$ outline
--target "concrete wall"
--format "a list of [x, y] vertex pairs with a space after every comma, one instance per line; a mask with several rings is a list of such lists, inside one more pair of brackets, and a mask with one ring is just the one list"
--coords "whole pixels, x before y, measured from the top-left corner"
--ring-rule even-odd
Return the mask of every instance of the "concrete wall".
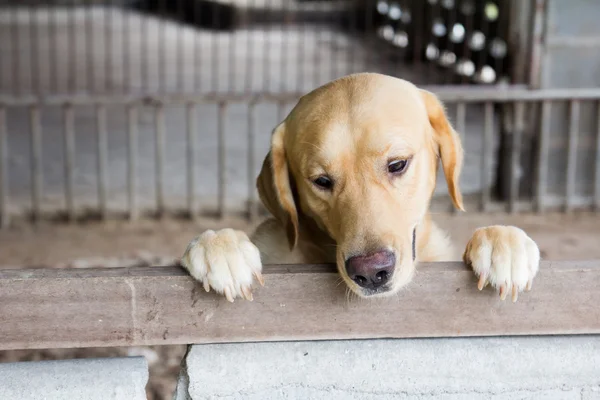
[[208, 345], [191, 346], [179, 383], [175, 400], [224, 399], [266, 400], [271, 399], [324, 399], [333, 400], [362, 399], [439, 399], [443, 400], [490, 399], [570, 399], [585, 400], [600, 399], [600, 336], [575, 336], [571, 337], [525, 337], [440, 339], [335, 341]]
[[90, 359], [9, 363], [0, 364], [0, 400], [73, 400], [77, 399], [94, 400], [139, 400], [146, 399], [145, 387], [148, 380], [148, 366], [144, 357], [132, 357], [128, 358]]

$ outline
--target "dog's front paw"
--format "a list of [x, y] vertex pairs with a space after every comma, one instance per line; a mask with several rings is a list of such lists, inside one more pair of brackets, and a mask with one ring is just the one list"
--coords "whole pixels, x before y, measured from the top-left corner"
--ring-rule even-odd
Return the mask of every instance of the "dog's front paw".
[[261, 274], [262, 266], [259, 250], [249, 239], [245, 233], [231, 229], [224, 229], [217, 232], [210, 230], [204, 232], [189, 243], [181, 261], [183, 267], [188, 270], [191, 276], [202, 282], [207, 293], [212, 288], [217, 292], [224, 295], [232, 303], [237, 296], [252, 301], [252, 284], [255, 277], [262, 286], [264, 282]]
[[519, 294], [523, 289], [530, 290], [534, 278], [539, 268], [540, 254], [537, 244], [521, 229], [511, 226], [492, 226], [477, 229], [469, 242], [463, 255], [464, 262], [471, 267], [479, 278], [478, 287], [481, 291], [488, 283], [498, 290], [503, 301], [508, 292], [512, 290], [512, 299], [514, 303], [517, 299]]

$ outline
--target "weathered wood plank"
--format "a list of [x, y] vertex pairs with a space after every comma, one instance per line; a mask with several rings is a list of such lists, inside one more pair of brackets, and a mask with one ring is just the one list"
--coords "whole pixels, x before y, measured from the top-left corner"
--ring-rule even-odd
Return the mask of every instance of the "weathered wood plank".
[[293, 265], [265, 266], [266, 286], [256, 290], [254, 302], [239, 300], [232, 304], [212, 293], [207, 293], [178, 267], [127, 268], [117, 269], [42, 269], [0, 270], [0, 349], [23, 349], [259, 341], [382, 338], [573, 334], [600, 333], [600, 261], [591, 262], [543, 262], [532, 291], [521, 295], [517, 303], [502, 302], [493, 290], [478, 291], [473, 273], [459, 263], [440, 263], [421, 265], [413, 282], [399, 294], [387, 299], [366, 300], [346, 295], [346, 290], [331, 265]]

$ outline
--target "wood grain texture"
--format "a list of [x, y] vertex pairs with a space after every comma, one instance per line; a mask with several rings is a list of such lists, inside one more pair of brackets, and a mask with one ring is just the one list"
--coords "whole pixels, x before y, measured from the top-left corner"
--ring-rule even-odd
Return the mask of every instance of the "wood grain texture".
[[346, 295], [346, 289], [331, 265], [292, 265], [264, 266], [266, 287], [256, 289], [254, 302], [238, 300], [233, 304], [212, 293], [207, 293], [179, 267], [88, 269], [34, 269], [0, 270], [0, 349], [66, 348], [79, 347], [262, 341], [383, 338], [577, 334], [600, 334], [600, 261], [583, 262], [543, 262], [531, 292], [521, 294], [517, 303], [501, 301], [493, 289], [476, 290], [476, 280], [471, 271], [459, 263], [420, 264], [414, 281], [397, 295], [387, 299], [366, 300]]

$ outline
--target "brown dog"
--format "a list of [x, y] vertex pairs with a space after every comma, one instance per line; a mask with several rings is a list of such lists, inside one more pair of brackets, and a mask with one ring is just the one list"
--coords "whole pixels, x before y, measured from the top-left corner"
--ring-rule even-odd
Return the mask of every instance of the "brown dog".
[[[459, 259], [446, 235], [431, 221], [428, 210], [436, 181], [437, 162], [441, 160], [450, 195], [456, 208], [463, 210], [462, 198], [458, 185], [463, 155], [460, 139], [448, 121], [441, 103], [432, 93], [419, 89], [407, 81], [379, 74], [363, 73], [347, 76], [329, 83], [302, 97], [290, 114], [274, 129], [270, 150], [257, 181], [260, 198], [273, 217], [258, 227], [251, 240], [242, 232], [226, 229], [217, 232], [207, 231], [189, 243], [181, 263], [208, 291], [211, 287], [231, 301], [237, 296], [252, 300], [251, 286], [255, 277], [262, 284], [261, 263], [336, 263], [340, 274], [350, 289], [361, 297], [392, 295], [411, 280], [417, 261], [450, 261]], [[476, 230], [462, 257], [478, 276], [480, 290], [488, 283], [499, 290], [502, 300], [510, 290], [514, 302], [522, 289], [529, 289], [538, 269], [540, 256], [536, 243], [519, 228], [507, 226], [492, 226]]]

